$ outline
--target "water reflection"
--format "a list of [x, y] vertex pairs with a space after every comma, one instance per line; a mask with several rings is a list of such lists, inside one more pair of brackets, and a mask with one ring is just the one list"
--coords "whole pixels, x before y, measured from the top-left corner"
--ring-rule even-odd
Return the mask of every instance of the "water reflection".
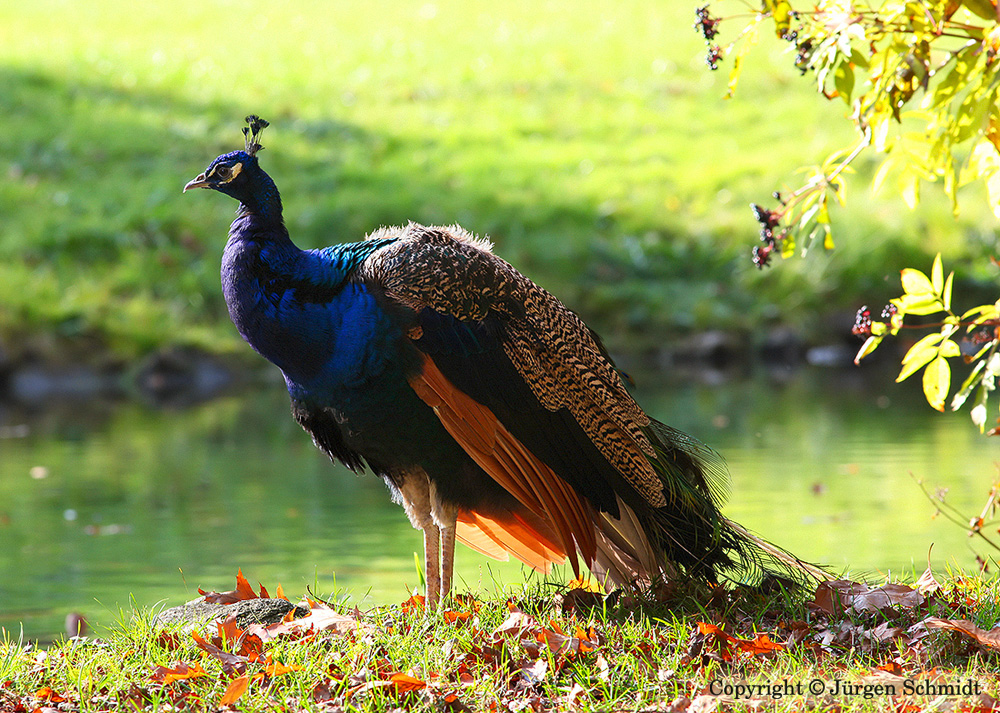
[[[421, 542], [400, 509], [390, 503], [381, 480], [332, 466], [290, 419], [285, 397], [277, 386], [177, 411], [157, 411], [132, 403], [106, 405], [93, 413], [75, 405], [67, 411], [4, 412], [0, 453], [0, 626], [16, 633], [22, 621], [27, 636], [51, 636], [61, 631], [66, 613], [80, 610], [92, 621], [110, 625], [133, 599], [142, 606], [173, 605], [196, 596], [198, 587], [230, 589], [237, 566], [270, 587], [281, 581], [289, 593], [342, 590], [358, 603], [401, 601], [418, 579], [413, 557]], [[726, 513], [805, 558], [858, 572], [923, 568], [928, 546], [934, 541], [933, 561], [974, 565], [963, 531], [931, 516], [934, 511], [909, 474], [950, 490], [949, 500], [964, 512], [977, 512], [995, 473], [994, 441], [978, 436], [964, 414], [934, 415], [909, 385], [896, 386], [884, 375], [866, 382], [861, 371], [789, 371], [780, 381], [767, 374], [718, 386], [671, 382], [660, 375], [637, 375], [639, 400], [656, 416], [703, 439], [724, 454], [734, 481]], [[494, 578], [516, 583], [524, 576], [518, 564], [498, 564], [462, 549], [456, 572], [470, 588], [492, 588]]]

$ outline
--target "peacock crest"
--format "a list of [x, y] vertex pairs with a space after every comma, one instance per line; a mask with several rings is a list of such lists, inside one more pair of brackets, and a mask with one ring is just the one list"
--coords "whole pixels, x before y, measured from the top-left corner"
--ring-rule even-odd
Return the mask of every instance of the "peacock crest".
[[260, 138], [264, 129], [269, 126], [269, 122], [254, 114], [247, 116], [245, 120], [248, 126], [243, 127], [242, 131], [245, 137], [245, 150], [251, 157], [264, 148], [260, 143]]

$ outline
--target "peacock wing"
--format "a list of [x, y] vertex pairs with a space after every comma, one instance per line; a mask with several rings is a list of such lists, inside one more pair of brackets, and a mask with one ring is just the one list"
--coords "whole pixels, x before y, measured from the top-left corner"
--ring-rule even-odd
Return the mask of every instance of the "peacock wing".
[[[619, 375], [586, 325], [551, 295], [491, 253], [488, 245], [458, 228], [427, 228], [412, 224], [398, 231], [396, 241], [371, 256], [362, 268], [366, 278], [378, 282], [390, 298], [416, 313], [416, 325], [409, 335], [424, 357], [412, 384], [423, 399], [434, 407], [451, 434], [488, 472], [521, 501], [552, 522], [564, 544], [575, 539], [586, 559], [594, 547], [591, 507], [617, 518], [622, 500], [632, 509], [665, 507], [664, 484], [651, 462], [657, 455], [646, 433], [650, 420], [627, 392]], [[484, 466], [482, 453], [494, 460]]]

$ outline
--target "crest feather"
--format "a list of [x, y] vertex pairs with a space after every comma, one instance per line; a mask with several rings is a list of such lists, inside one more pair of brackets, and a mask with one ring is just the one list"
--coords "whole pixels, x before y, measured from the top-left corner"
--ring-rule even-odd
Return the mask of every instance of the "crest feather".
[[255, 115], [248, 115], [245, 120], [248, 125], [242, 129], [245, 139], [245, 151], [251, 156], [257, 155], [255, 154], [264, 148], [259, 141], [262, 133], [265, 128], [269, 126], [269, 122]]

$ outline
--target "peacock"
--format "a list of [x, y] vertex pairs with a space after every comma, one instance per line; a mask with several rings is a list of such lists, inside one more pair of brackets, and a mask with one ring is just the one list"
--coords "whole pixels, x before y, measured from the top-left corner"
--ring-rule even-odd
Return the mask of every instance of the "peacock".
[[455, 540], [491, 558], [518, 560], [543, 573], [566, 560], [578, 578], [583, 564], [608, 588], [639, 586], [681, 576], [708, 582], [778, 572], [791, 579], [823, 576], [822, 571], [802, 562], [724, 517], [718, 508], [727, 478], [721, 460], [701, 442], [649, 417], [631, 396], [597, 334], [556, 298], [493, 253], [491, 243], [458, 227], [428, 227], [414, 223], [376, 230], [361, 241], [305, 251], [294, 245], [284, 224], [281, 197], [274, 182], [259, 164], [260, 136], [268, 121], [248, 116], [243, 149], [220, 155], [183, 189], [212, 189], [240, 201], [220, 263], [222, 288], [231, 319], [247, 344], [282, 371], [294, 418], [326, 455], [358, 473], [366, 468], [381, 477], [423, 538], [427, 602], [433, 608], [452, 588]]

